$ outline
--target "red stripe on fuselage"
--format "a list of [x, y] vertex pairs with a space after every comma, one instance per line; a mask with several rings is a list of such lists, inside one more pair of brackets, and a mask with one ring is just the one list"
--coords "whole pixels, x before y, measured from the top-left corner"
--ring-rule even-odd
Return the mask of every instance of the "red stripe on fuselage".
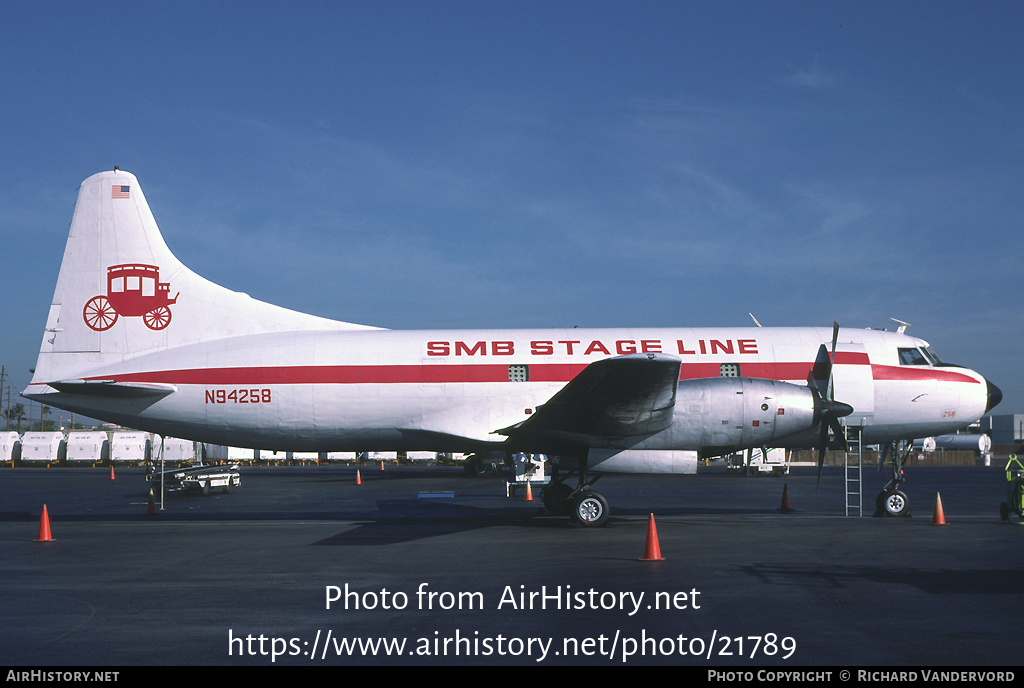
[[910, 366], [904, 367], [896, 366], [872, 365], [872, 371], [873, 379], [877, 381], [927, 381], [932, 380], [942, 382], [959, 382], [981, 384], [979, 380], [969, 375], [946, 368], [933, 368], [922, 366]]
[[[128, 373], [109, 376], [97, 376], [86, 379], [174, 384], [215, 385], [334, 384], [416, 384], [509, 382], [509, 364], [497, 364], [286, 366], [185, 369]], [[871, 369], [874, 380], [929, 380], [979, 383], [974, 377], [948, 369], [873, 365]], [[740, 365], [740, 374], [744, 377], [779, 380], [805, 380], [813, 364], [790, 362], [745, 362]], [[544, 363], [528, 363], [530, 382], [568, 382], [588, 365], [583, 363], [549, 364]], [[680, 381], [721, 376], [720, 363], [682, 363]], [[837, 364], [871, 365], [865, 354], [837, 352]]]

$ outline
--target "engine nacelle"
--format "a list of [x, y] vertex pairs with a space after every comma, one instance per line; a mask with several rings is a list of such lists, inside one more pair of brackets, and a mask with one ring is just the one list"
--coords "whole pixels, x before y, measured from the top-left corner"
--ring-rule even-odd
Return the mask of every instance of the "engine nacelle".
[[813, 429], [820, 421], [820, 404], [811, 388], [773, 380], [735, 377], [723, 377], [683, 381], [678, 384], [671, 434], [676, 445], [691, 446], [705, 456], [723, 455], [750, 448], [772, 446], [785, 437]]

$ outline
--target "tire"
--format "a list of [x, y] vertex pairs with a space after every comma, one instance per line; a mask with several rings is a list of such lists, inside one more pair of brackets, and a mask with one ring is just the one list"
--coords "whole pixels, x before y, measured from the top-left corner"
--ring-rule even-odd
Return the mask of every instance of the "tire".
[[473, 477], [481, 477], [486, 475], [491, 471], [492, 467], [490, 463], [486, 463], [478, 457], [473, 457], [464, 462], [464, 469], [466, 473]]
[[1013, 512], [1019, 517], [1024, 517], [1024, 483], [1019, 480], [1015, 482], [1011, 491], [1012, 494], [1009, 506]]
[[899, 490], [895, 490], [890, 492], [885, 493], [883, 504], [884, 510], [887, 515], [895, 517], [900, 517], [908, 515], [909, 504], [906, 494]]
[[580, 526], [593, 528], [605, 526], [610, 516], [609, 505], [606, 498], [600, 493], [594, 491], [586, 490], [576, 496], [572, 506], [572, 517]]

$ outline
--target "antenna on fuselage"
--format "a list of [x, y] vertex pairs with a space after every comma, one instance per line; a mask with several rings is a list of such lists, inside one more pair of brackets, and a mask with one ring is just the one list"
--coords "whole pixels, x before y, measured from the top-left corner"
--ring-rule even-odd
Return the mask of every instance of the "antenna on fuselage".
[[757, 319], [752, 313], [748, 313], [757, 326], [758, 328], [763, 327], [759, 321]]
[[890, 320], [899, 324], [901, 326], [897, 329], [897, 333], [902, 335], [911, 324], [891, 317], [890, 316]]

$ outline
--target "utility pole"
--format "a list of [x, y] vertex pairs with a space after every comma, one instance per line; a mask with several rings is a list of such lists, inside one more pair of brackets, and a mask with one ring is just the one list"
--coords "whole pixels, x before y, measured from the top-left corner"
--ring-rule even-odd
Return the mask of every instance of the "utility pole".
[[[0, 408], [3, 408], [3, 389], [5, 384], [6, 378], [5, 366], [0, 365]], [[6, 431], [10, 431], [10, 419], [9, 415], [10, 399], [10, 392], [8, 388], [7, 420]]]

